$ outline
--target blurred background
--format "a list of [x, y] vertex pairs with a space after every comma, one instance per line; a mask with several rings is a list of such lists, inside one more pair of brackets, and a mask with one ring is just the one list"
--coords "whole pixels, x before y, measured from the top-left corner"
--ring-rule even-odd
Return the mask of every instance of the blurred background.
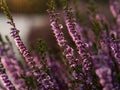
[[[57, 52], [58, 49], [57, 48], [55, 39], [50, 28], [49, 22], [48, 15], [46, 11], [48, 9], [47, 4], [47, 2], [50, 0], [7, 0], [8, 7], [9, 7], [12, 14], [17, 27], [20, 31], [20, 35], [22, 39], [26, 46], [30, 45], [30, 43], [34, 42], [39, 38], [41, 38], [46, 41], [50, 49], [54, 49], [54, 52]], [[81, 22], [82, 21], [83, 21], [82, 24], [84, 24], [88, 23], [88, 17], [87, 10], [88, 2], [91, 0], [68, 0], [72, 2], [71, 5], [74, 9], [77, 9], [80, 14], [79, 18]], [[109, 9], [109, 5], [108, 0], [94, 0], [96, 1], [96, 5], [99, 9], [100, 12], [104, 14], [108, 17], [112, 17], [111, 16]], [[1, 12], [0, 17], [0, 32], [2, 35], [3, 36], [8, 35], [10, 38], [9, 32], [10, 26], [6, 23], [7, 21], [6, 17]], [[60, 12], [61, 12], [61, 1], [63, 0], [56, 0], [57, 7]], [[67, 29], [66, 31], [66, 29], [62, 31], [67, 35], [65, 35], [67, 39], [69, 39], [69, 35], [66, 34]], [[70, 43], [72, 43], [71, 41]]]

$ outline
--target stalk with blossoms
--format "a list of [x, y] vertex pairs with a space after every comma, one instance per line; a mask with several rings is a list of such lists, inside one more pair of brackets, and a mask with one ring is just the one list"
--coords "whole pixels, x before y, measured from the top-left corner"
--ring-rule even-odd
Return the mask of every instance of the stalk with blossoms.
[[[17, 90], [22, 90], [20, 89], [24, 90], [27, 89], [24, 79], [21, 78], [22, 72], [22, 70], [19, 65], [17, 61], [13, 58], [8, 58], [4, 60], [2, 60], [2, 62], [3, 64], [9, 74], [9, 75], [12, 79], [13, 84], [16, 86]], [[13, 66], [14, 66], [14, 67], [13, 68]]]
[[[53, 32], [57, 40], [58, 45], [64, 50], [64, 53], [66, 57], [68, 60], [70, 67], [72, 68], [76, 67], [77, 63], [79, 64], [80, 63], [79, 59], [75, 57], [75, 55], [74, 50], [70, 47], [65, 39], [63, 34], [61, 30], [63, 26], [61, 26], [63, 25], [59, 23], [59, 17], [57, 16], [57, 12], [56, 14], [54, 10], [48, 10], [50, 21]], [[77, 80], [77, 77], [76, 78]]]
[[3, 0], [1, 2], [1, 7], [4, 12], [7, 16], [10, 21], [8, 23], [12, 26], [11, 31], [10, 33], [14, 40], [18, 48], [22, 54], [25, 58], [25, 59], [32, 71], [32, 72], [34, 75], [35, 77], [35, 73], [37, 77], [38, 77], [38, 73], [36, 74], [36, 69], [35, 71], [36, 66], [35, 68], [35, 62], [33, 61], [33, 57], [31, 56], [29, 52], [26, 48], [21, 39], [19, 35], [19, 30], [17, 30], [15, 24], [11, 15], [9, 11], [7, 5], [6, 7], [6, 2]]
[[110, 9], [114, 17], [115, 19], [116, 17], [116, 25], [117, 23], [115, 30], [116, 28], [116, 32], [117, 36], [115, 39], [111, 39], [111, 45], [110, 43], [111, 47], [112, 53], [113, 54], [115, 58], [117, 63], [118, 63], [119, 71], [120, 69], [120, 54], [119, 56], [120, 52], [120, 48], [119, 50], [120, 46], [119, 36], [120, 34], [120, 17], [118, 4], [119, 4], [118, 0], [113, 0], [115, 1], [111, 0], [109, 1], [110, 5]]
[[[120, 38], [120, 12], [119, 12], [119, 0], [109, 0], [109, 6], [110, 6], [111, 13], [112, 12], [113, 16], [115, 19], [116, 20], [116, 25], [115, 25], [116, 26], [116, 31], [117, 31], [117, 38]], [[116, 25], [117, 25], [117, 26]]]
[[1, 61], [2, 60], [6, 60], [7, 58], [8, 57], [0, 56], [0, 78], [2, 81], [4, 85], [7, 90], [16, 90], [15, 86], [13, 84], [9, 78], [3, 65]]
[[[38, 40], [38, 43], [33, 45], [31, 52], [26, 48], [21, 39], [19, 34], [20, 32], [16, 27], [15, 23], [12, 17], [6, 4], [5, 0], [0, 0], [0, 4], [1, 8], [9, 20], [7, 23], [11, 25], [10, 34], [19, 50], [26, 62], [18, 61], [13, 50], [12, 44], [10, 42], [7, 37], [7, 43], [0, 37], [0, 80], [1, 78], [0, 86], [0, 90], [2, 85], [5, 90], [120, 90], [120, 34], [120, 16], [119, 11], [118, 0], [110, 0], [109, 3], [111, 11], [115, 20], [115, 23], [112, 23], [107, 20], [107, 17], [103, 16], [96, 11], [96, 7], [94, 5], [94, 0], [92, 0], [91, 5], [88, 7], [89, 11], [88, 10], [90, 20], [90, 24], [83, 27], [82, 22], [80, 26], [78, 22], [79, 17], [75, 18], [69, 3], [73, 0], [66, 1], [68, 0], [60, 0], [65, 8], [62, 12], [58, 14], [56, 10], [55, 4], [55, 0], [50, 0], [49, 4], [49, 8], [48, 12], [50, 24], [52, 31], [59, 46], [61, 51], [63, 52], [63, 55], [59, 52], [56, 54], [49, 52], [47, 45], [40, 40]], [[69, 45], [69, 41], [65, 38], [65, 34], [62, 30], [63, 28], [63, 24], [61, 24], [62, 18], [65, 23], [66, 29], [70, 37], [74, 43], [74, 45]], [[61, 14], [64, 17], [60, 17]], [[57, 55], [61, 55], [58, 58]], [[75, 0], [78, 1], [80, 0]]]
[[112, 76], [111, 78], [112, 72], [110, 68], [105, 66], [101, 66], [101, 67], [95, 70], [96, 73], [100, 80], [100, 82], [99, 80], [100, 84], [104, 87], [103, 88], [102, 90], [114, 90], [114, 89], [112, 81]]
[[7, 42], [4, 42], [2, 38], [3, 37], [0, 37], [1, 39], [1, 45], [0, 49], [4, 51], [1, 51], [1, 55], [3, 56], [7, 56], [7, 58], [6, 59], [2, 59], [1, 62], [6, 69], [7, 73], [7, 75], [8, 73], [11, 79], [12, 77], [11, 81], [13, 82], [13, 85], [15, 85], [17, 90], [23, 89], [21, 90], [26, 89], [27, 89], [27, 87], [25, 83], [25, 80], [21, 78], [22, 73], [23, 75], [24, 69], [23, 71], [19, 64], [15, 56], [15, 53], [14, 53], [12, 44], [7, 36], [6, 37]]
[[[29, 67], [32, 71], [32, 73], [35, 78], [37, 82], [39, 87], [44, 88], [46, 88], [46, 86], [42, 84], [46, 84], [43, 82], [41, 84], [41, 79], [42, 75], [41, 77], [42, 73], [43, 73], [46, 74], [43, 72], [40, 71], [42, 70], [39, 70], [39, 67], [37, 67], [34, 60], [32, 59], [35, 58], [31, 55], [30, 54], [30, 53], [25, 46], [22, 41], [19, 35], [19, 29], [18, 31], [15, 25], [14, 21], [10, 13], [5, 1], [3, 0], [1, 0], [1, 8], [7, 16], [9, 20], [8, 23], [12, 26], [10, 34], [11, 34], [11, 38], [12, 36], [14, 40], [16, 44], [16, 45], [21, 53], [25, 59]], [[47, 80], [48, 82], [50, 81], [48, 80]], [[51, 88], [53, 88], [52, 85]]]
[[6, 45], [6, 44], [3, 40], [0, 34], [0, 78], [4, 86], [7, 90], [16, 90], [16, 88], [10, 78], [7, 73], [6, 67], [4, 65], [2, 61], [4, 61], [9, 58], [6, 56], [6, 53], [9, 49], [5, 47]]
[[73, 13], [72, 14], [71, 10], [69, 7], [65, 9], [64, 14], [65, 22], [69, 33], [75, 43], [77, 47], [78, 52], [82, 59], [82, 65], [83, 67], [82, 68], [83, 72], [86, 76], [87, 78], [86, 83], [91, 86], [92, 86], [93, 82], [92, 84], [92, 77], [93, 65], [92, 61], [93, 63], [91, 56], [90, 58], [90, 54], [87, 50], [85, 43], [82, 42], [77, 32], [76, 27], [75, 18], [74, 20]]

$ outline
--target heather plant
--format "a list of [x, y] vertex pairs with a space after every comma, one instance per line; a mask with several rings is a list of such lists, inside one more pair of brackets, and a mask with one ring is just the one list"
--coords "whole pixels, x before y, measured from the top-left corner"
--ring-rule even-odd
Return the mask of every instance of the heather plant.
[[[19, 60], [15, 55], [14, 48], [11, 42], [7, 36], [5, 40], [2, 39], [2, 36], [0, 36], [0, 82], [1, 80], [0, 86], [0, 90], [120, 90], [120, 55], [119, 57], [120, 51], [120, 33], [119, 28], [120, 30], [119, 1], [117, 0], [109, 0], [109, 5], [114, 19], [113, 23], [109, 21], [106, 16], [101, 14], [96, 6], [94, 0], [90, 1], [87, 13], [89, 14], [88, 18], [91, 26], [85, 26], [81, 23], [80, 18], [80, 14], [78, 10], [77, 6], [74, 9], [71, 6], [71, 0], [60, 0], [62, 8], [60, 14], [57, 8], [56, 4], [54, 0], [49, 0], [48, 5], [48, 10], [47, 10], [49, 18], [49, 22], [52, 29], [50, 29], [54, 36], [59, 47], [60, 51], [59, 57], [56, 59], [56, 55], [51, 53], [46, 43], [40, 38], [35, 45], [33, 44], [30, 50], [25, 46], [19, 34], [20, 30], [17, 29], [16, 25], [7, 5], [5, 0], [0, 0], [0, 4], [1, 8], [8, 19], [8, 23], [11, 27], [10, 34], [14, 41], [19, 51], [24, 58], [24, 60]], [[70, 45], [69, 41], [67, 40], [63, 31], [64, 27], [74, 44], [75, 45]], [[76, 6], [75, 2], [73, 2]], [[64, 23], [61, 22], [64, 21]]]

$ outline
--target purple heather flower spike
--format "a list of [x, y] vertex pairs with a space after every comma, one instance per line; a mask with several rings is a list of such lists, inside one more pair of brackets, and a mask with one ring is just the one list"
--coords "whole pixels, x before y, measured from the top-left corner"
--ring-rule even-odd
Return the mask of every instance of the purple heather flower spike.
[[[19, 31], [15, 27], [11, 29], [11, 33], [10, 33], [14, 40], [18, 48], [24, 57], [25, 57], [26, 61], [28, 63], [29, 67], [31, 68], [32, 72], [35, 77], [35, 75], [34, 74], [36, 74], [35, 72], [36, 70], [35, 69], [37, 68], [35, 67], [35, 62], [33, 61], [33, 57], [30, 55], [29, 51], [26, 48], [24, 45], [19, 35]], [[37, 75], [39, 75], [40, 73], [38, 73]], [[38, 71], [39, 71], [39, 70]], [[39, 77], [39, 76], [38, 76]]]
[[78, 52], [83, 59], [88, 58], [86, 59], [90, 58], [90, 55], [86, 50], [85, 44], [81, 41], [76, 31], [77, 31], [75, 27], [75, 23], [74, 25], [75, 21], [72, 19], [71, 15], [72, 17], [71, 13], [72, 15], [72, 12], [68, 10], [66, 10], [65, 13], [65, 22], [68, 29], [69, 33], [70, 34], [78, 49]]
[[100, 84], [103, 86], [103, 90], [114, 90], [113, 86], [112, 79], [111, 75], [112, 73], [111, 69], [105, 66], [101, 66], [101, 67], [95, 70], [96, 73], [100, 80]]
[[6, 87], [7, 90], [16, 90], [14, 86], [9, 79], [7, 75], [3, 65], [1, 61], [2, 60], [6, 60], [8, 58], [6, 57], [1, 57], [0, 60], [1, 58], [0, 63], [0, 67], [1, 65], [0, 70], [0, 78], [3, 82], [3, 83]]
[[110, 9], [113, 15], [116, 19], [117, 27], [117, 36], [120, 37], [120, 13], [119, 0], [112, 0], [108, 1], [110, 2]]
[[[35, 60], [34, 62], [34, 57], [31, 56], [29, 52], [24, 45], [19, 35], [19, 31], [14, 27], [15, 28], [11, 28], [11, 33], [10, 33], [13, 38], [14, 39], [17, 46], [20, 51], [25, 58], [28, 64], [32, 71], [32, 72], [36, 79], [39, 86], [42, 85], [42, 88], [46, 89], [49, 88], [49, 89], [54, 87], [52, 87], [53, 85], [51, 87], [51, 84], [54, 84], [52, 81], [45, 78], [43, 80], [43, 76], [44, 77], [50, 76], [49, 77], [51, 76], [47, 75], [47, 73], [44, 73], [46, 72], [40, 70], [40, 65], [39, 67], [37, 66]], [[46, 86], [47, 84], [47, 88]], [[50, 83], [47, 83], [48, 82]]]
[[71, 9], [68, 8], [68, 9], [64, 11], [64, 16], [66, 25], [68, 29], [68, 31], [70, 35], [75, 43], [77, 47], [79, 55], [80, 55], [83, 61], [82, 64], [83, 68], [82, 66], [83, 73], [88, 77], [86, 78], [91, 78], [91, 80], [89, 84], [92, 86], [91, 84], [92, 80], [92, 75], [89, 73], [92, 73], [92, 69], [93, 67], [92, 62], [92, 58], [90, 57], [90, 53], [88, 52], [86, 46], [85, 48], [85, 44], [81, 41], [80, 36], [79, 36], [75, 27], [76, 27], [75, 24], [76, 26], [75, 21], [73, 17], [73, 15]]
[[110, 47], [113, 55], [118, 65], [119, 70], [120, 72], [120, 48], [119, 50], [120, 46], [120, 41], [118, 40], [119, 41], [115, 40], [111, 40], [110, 43]]
[[[32, 73], [36, 80], [39, 86], [40, 84], [41, 86], [41, 82], [42, 78], [41, 77], [43, 72], [45, 74], [43, 76], [47, 75], [45, 72], [41, 71], [40, 71], [39, 67], [38, 67], [33, 59], [33, 58], [30, 54], [28, 50], [26, 48], [21, 39], [19, 35], [19, 30], [17, 30], [13, 21], [11, 21], [10, 24], [11, 26], [12, 24], [13, 28], [11, 28], [11, 32], [10, 33], [14, 40], [17, 46], [21, 53], [24, 57], [26, 61], [28, 64], [28, 65], [32, 71]], [[45, 85], [43, 85], [44, 87], [45, 89]], [[48, 79], [47, 81], [49, 81]], [[43, 82], [42, 84], [44, 84]]]
[[[52, 28], [54, 34], [56, 38], [58, 44], [64, 51], [64, 53], [66, 57], [68, 60], [69, 64], [71, 68], [75, 67], [77, 67], [75, 66], [79, 64], [80, 65], [79, 63], [79, 59], [75, 57], [74, 50], [70, 47], [65, 39], [63, 34], [61, 30], [62, 28], [60, 27], [63, 27], [62, 24], [59, 24], [59, 19], [55, 12], [53, 10], [49, 11], [51, 10], [48, 10], [50, 21], [51, 24], [50, 24]], [[75, 76], [74, 73], [73, 71], [73, 76]], [[78, 80], [78, 77], [74, 77], [77, 78]], [[76, 62], [77, 60], [78, 62]]]
[[114, 17], [117, 17], [119, 14], [119, 6], [118, 8], [119, 4], [118, 0], [109, 0], [110, 2], [110, 9]]
[[47, 60], [48, 66], [51, 70], [52, 73], [51, 74], [54, 79], [55, 77], [56, 82], [56, 86], [58, 86], [59, 90], [61, 89], [66, 90], [68, 90], [68, 85], [66, 84], [70, 83], [67, 81], [69, 81], [67, 76], [66, 73], [63, 72], [65, 72], [64, 65], [60, 64], [60, 62], [58, 61], [54, 61], [52, 57], [49, 55], [47, 55]]
[[[113, 73], [111, 68], [112, 67], [108, 65], [109, 60], [106, 61], [105, 59], [109, 59], [107, 55], [102, 52], [102, 50], [99, 50], [99, 51], [98, 55], [93, 57], [94, 61], [95, 68], [95, 72], [99, 79], [99, 83], [102, 85], [103, 89], [104, 90], [113, 90], [115, 89], [113, 88], [118, 88], [113, 84], [115, 84], [114, 79]], [[120, 89], [116, 89], [114, 90], [119, 90]], [[117, 82], [116, 83], [117, 85]]]
[[[104, 53], [102, 53], [107, 64], [110, 65], [108, 66], [112, 68], [110, 69], [114, 69], [114, 67], [115, 65], [113, 60], [111, 59], [113, 59], [111, 55], [110, 41], [110, 39], [108, 35], [107, 34], [106, 30], [102, 30], [102, 34], [103, 40], [100, 42], [102, 50]], [[105, 56], [104, 57], [104, 55], [105, 55]], [[105, 59], [105, 58], [106, 58], [107, 59]]]
[[[59, 22], [59, 20], [56, 16], [54, 11], [49, 11], [49, 14], [51, 26], [53, 30], [53, 32], [57, 40], [59, 46], [64, 49], [64, 54], [65, 54], [67, 59], [68, 59], [70, 63], [68, 64], [70, 64], [74, 63], [74, 59], [75, 59], [74, 55], [74, 51], [67, 43], [67, 42], [64, 37], [63, 33], [61, 31], [62, 27], [61, 29], [61, 24], [57, 23]], [[72, 62], [72, 60], [73, 60], [73, 61]]]
[[[6, 69], [6, 70], [9, 74], [12, 79], [13, 83], [16, 87], [17, 90], [25, 90], [27, 88], [25, 84], [25, 82], [21, 77], [20, 79], [22, 72], [23, 74], [22, 70], [18, 64], [18, 62], [13, 58], [11, 58], [7, 59], [9, 58], [6, 59], [3, 61], [2, 62], [4, 66]], [[13, 68], [13, 66], [14, 66], [14, 67]]]
[[49, 63], [49, 67], [51, 68], [52, 74], [53, 77], [57, 78], [57, 83], [56, 83], [59, 87], [60, 88], [64, 89], [62, 90], [67, 90], [68, 89], [67, 82], [68, 84], [68, 79], [66, 73], [64, 73], [65, 71], [64, 70], [64, 66], [62, 65], [58, 62], [57, 62], [50, 60]]
[[[39, 82], [38, 90], [39, 88], [39, 90], [46, 89], [44, 90], [48, 89], [46, 90], [52, 89], [59, 90], [57, 86], [54, 84], [56, 84], [54, 78], [53, 78], [49, 75], [43, 70], [42, 69], [43, 66], [40, 59], [41, 59], [39, 56], [34, 53], [33, 52], [34, 59], [33, 59], [35, 63], [36, 64], [40, 71], [39, 78], [38, 77], [37, 82]], [[36, 76], [38, 75], [36, 71], [36, 74], [35, 72]]]

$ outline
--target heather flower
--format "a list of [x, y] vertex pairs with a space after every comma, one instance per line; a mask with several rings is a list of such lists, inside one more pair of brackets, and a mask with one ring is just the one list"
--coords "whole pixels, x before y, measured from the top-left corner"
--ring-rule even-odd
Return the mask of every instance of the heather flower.
[[119, 4], [118, 0], [109, 0], [110, 5], [110, 9], [114, 17], [118, 17], [119, 13], [119, 6], [118, 8]]
[[52, 77], [56, 80], [56, 83], [60, 90], [61, 87], [63, 90], [67, 90], [68, 89], [68, 85], [67, 85], [69, 82], [68, 78], [66, 73], [64, 73], [65, 71], [65, 66], [61, 64], [57, 59], [57, 61], [53, 61], [55, 60], [51, 57], [49, 55], [47, 59], [48, 65], [49, 67], [52, 73], [51, 72]]
[[[44, 86], [41, 88], [49, 88], [47, 87], [54, 88], [52, 87], [51, 86], [46, 84], [45, 81], [49, 82], [48, 81], [50, 80], [46, 78], [47, 76], [50, 77], [43, 71], [39, 70], [39, 67], [37, 67], [34, 60], [32, 59], [35, 58], [31, 55], [30, 54], [30, 53], [26, 48], [21, 39], [19, 35], [19, 30], [17, 30], [17, 29], [11, 15], [10, 14], [10, 13], [7, 7], [5, 2], [3, 1], [1, 2], [2, 8], [4, 12], [7, 16], [10, 21], [8, 23], [12, 26], [10, 34], [12, 38], [13, 36], [14, 42], [15, 40], [16, 45], [21, 53], [24, 57], [29, 67], [32, 71], [32, 73], [36, 79], [37, 83], [39, 86], [39, 87]], [[41, 85], [41, 84], [42, 81], [42, 84], [45, 84], [43, 85]], [[45, 79], [42, 78], [46, 77], [45, 78]], [[43, 79], [43, 81], [40, 80]]]
[[10, 41], [9, 41], [7, 37], [6, 38], [8, 42], [2, 42], [1, 45], [0, 50], [1, 48], [1, 56], [6, 56], [6, 59], [2, 59], [1, 61], [6, 69], [6, 70], [8, 74], [9, 75], [11, 75], [9, 76], [13, 79], [11, 79], [13, 83], [16, 87], [18, 90], [23, 89], [25, 89], [26, 88], [25, 81], [19, 77], [21, 77], [21, 74], [23, 74], [23, 70], [21, 68], [18, 63], [18, 61], [16, 61], [15, 55], [13, 49], [13, 48]]
[[35, 57], [33, 59], [36, 64], [36, 66], [40, 69], [41, 69], [43, 65], [41, 63], [41, 59], [42, 61], [41, 57], [40, 57], [34, 52], [32, 55]]
[[[26, 88], [25, 82], [21, 77], [21, 76], [23, 73], [23, 72], [19, 65], [18, 66], [18, 62], [13, 58], [11, 58], [7, 59], [9, 58], [6, 59], [3, 61], [2, 62], [8, 73], [12, 79], [13, 84], [16, 86], [17, 90], [22, 90], [20, 89], [25, 90]], [[14, 67], [13, 68], [13, 66], [14, 66]]]
[[[21, 39], [20, 38], [18, 31], [19, 33], [19, 31], [15, 29], [17, 28], [12, 28], [11, 31], [11, 35], [14, 39], [16, 43], [17, 46], [22, 54], [25, 58], [27, 63], [28, 63], [28, 65], [32, 71], [32, 72], [36, 79], [39, 79], [39, 74], [40, 74], [39, 70], [36, 66], [34, 60], [33, 62], [33, 57], [31, 56], [29, 52], [24, 45]], [[39, 80], [37, 80], [38, 84], [40, 83]]]
[[39, 90], [49, 89], [53, 89], [58, 90], [58, 87], [55, 80], [50, 74], [51, 73], [47, 73], [51, 71], [47, 64], [47, 54], [46, 53], [48, 52], [41, 53], [43, 54], [45, 54], [41, 56], [43, 57], [39, 56], [39, 54], [34, 51], [32, 54], [33, 58], [34, 56], [33, 60], [38, 68], [39, 68], [40, 72], [39, 79], [38, 77], [37, 81], [40, 82], [38, 88], [37, 86], [37, 90], [41, 89]]
[[20, 67], [14, 52], [11, 42], [6, 37], [7, 43], [0, 37], [0, 78], [2, 82], [0, 82], [0, 90], [4, 89], [4, 86], [8, 90], [120, 90], [120, 42], [119, 38], [120, 38], [119, 34], [120, 26], [120, 18], [119, 11], [118, 0], [110, 0], [110, 8], [113, 15], [116, 21], [115, 25], [111, 25], [105, 16], [100, 15], [96, 10], [96, 6], [94, 4], [94, 0], [92, 1], [90, 6], [88, 6], [89, 12], [90, 22], [93, 28], [86, 26], [84, 27], [78, 23], [78, 19], [74, 18], [74, 15], [69, 5], [69, 1], [63, 0], [62, 1], [65, 7], [63, 16], [69, 34], [76, 46], [67, 44], [69, 43], [65, 38], [63, 31], [62, 33], [63, 26], [60, 21], [59, 13], [56, 13], [55, 8], [55, 0], [50, 0], [50, 3], [48, 3], [50, 9], [48, 11], [50, 23], [53, 32], [57, 42], [64, 56], [59, 52], [60, 58], [56, 59], [55, 55], [48, 51], [48, 46], [40, 39], [31, 52], [27, 49], [21, 39], [20, 34], [19, 36], [20, 31], [16, 27], [15, 23], [12, 17], [6, 4], [5, 0], [1, 0], [0, 3], [1, 8], [6, 15], [9, 21], [7, 23], [11, 25], [10, 34], [19, 50], [26, 62], [21, 62], [26, 65], [20, 65], [24, 67], [22, 68]]
[[112, 83], [112, 79], [111, 75], [112, 73], [110, 68], [103, 66], [95, 70], [96, 73], [100, 79], [100, 81], [99, 81], [102, 86], [103, 86], [103, 90], [113, 90], [114, 88]]
[[83, 61], [82, 60], [82, 64], [83, 68], [82, 66], [83, 73], [87, 76], [88, 81], [86, 82], [89, 83], [91, 86], [92, 82], [92, 76], [89, 74], [92, 73], [92, 67], [93, 69], [92, 64], [92, 57], [91, 59], [90, 55], [87, 50], [84, 43], [82, 42], [79, 36], [75, 27], [77, 27], [75, 25], [75, 21], [73, 17], [73, 15], [71, 11], [71, 9], [67, 8], [69, 9], [65, 10], [64, 14], [66, 26], [67, 26], [68, 30], [69, 33], [76, 45], [77, 46], [78, 52], [80, 55]]
[[[65, 19], [66, 25], [68, 29], [69, 33], [70, 34], [78, 49], [78, 53], [81, 55], [82, 59], [84, 59], [88, 56], [89, 58], [89, 55], [86, 51], [85, 45], [80, 39], [76, 31], [78, 30], [75, 30], [75, 26], [74, 21], [72, 18], [72, 14], [71, 16], [72, 12], [68, 10], [66, 10], [65, 13]], [[90, 64], [90, 63], [89, 62], [89, 64]]]
[[[14, 28], [11, 29], [11, 35], [14, 39], [16, 43], [16, 44], [18, 47], [20, 51], [23, 55], [28, 63], [29, 67], [31, 68], [32, 72], [36, 79], [38, 83], [39, 87], [40, 90], [40, 88], [43, 89], [41, 88], [46, 89], [55, 88], [54, 85], [54, 84], [51, 78], [50, 77], [45, 71], [41, 70], [40, 66], [37, 66], [35, 60], [34, 62], [34, 57], [31, 56], [29, 52], [24, 45], [21, 39], [20, 38], [19, 33], [18, 32], [20, 31], [16, 30], [15, 26]], [[51, 79], [46, 78], [48, 77]]]
[[117, 26], [117, 31], [116, 29], [117, 35], [117, 37], [120, 37], [120, 14], [119, 10], [120, 12], [119, 4], [119, 0], [111, 0], [109, 1], [110, 5], [110, 9], [112, 13], [115, 18]]
[[119, 70], [120, 70], [120, 65], [119, 67], [120, 63], [120, 58], [119, 53], [120, 55], [119, 47], [120, 49], [119, 43], [119, 39], [118, 41], [116, 40], [110, 40], [111, 44], [110, 42], [110, 47], [112, 51], [112, 55], [113, 55], [116, 61], [114, 62], [117, 62]]
[[9, 79], [7, 73], [6, 75], [6, 71], [1, 61], [2, 60], [4, 60], [8, 58], [3, 56], [2, 55], [0, 62], [0, 77], [3, 82], [3, 83], [7, 89], [8, 90], [16, 90], [14, 86], [10, 80]]
[[111, 42], [110, 44], [110, 38], [108, 34], [107, 36], [107, 30], [103, 30], [102, 35], [103, 39], [101, 41], [101, 49], [103, 50], [104, 54], [105, 55], [107, 55], [103, 57], [107, 57], [106, 61], [109, 66], [113, 69], [115, 65], [113, 60], [111, 59], [113, 59], [111, 55], [112, 55], [110, 46]]
[[[79, 64], [80, 66], [79, 62], [80, 63], [79, 59], [75, 57], [74, 50], [70, 47], [65, 39], [63, 34], [61, 30], [63, 26], [61, 25], [63, 24], [59, 24], [59, 19], [57, 15], [54, 11], [54, 10], [49, 11], [51, 10], [48, 11], [49, 15], [50, 21], [51, 24], [50, 24], [52, 28], [54, 34], [57, 40], [58, 45], [64, 50], [64, 53], [66, 57], [68, 60], [69, 64], [71, 68], [75, 68], [78, 62], [78, 66]], [[79, 80], [79, 74], [75, 73], [78, 75], [74, 75], [74, 71], [73, 70], [73, 74], [77, 80], [78, 78]]]

